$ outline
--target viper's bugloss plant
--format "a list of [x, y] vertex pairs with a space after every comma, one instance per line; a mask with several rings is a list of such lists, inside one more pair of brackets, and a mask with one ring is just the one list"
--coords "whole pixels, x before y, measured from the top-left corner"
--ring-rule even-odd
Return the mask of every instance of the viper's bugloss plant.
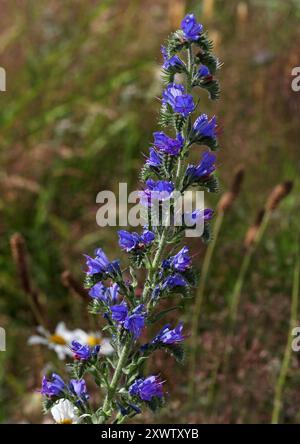
[[[175, 216], [174, 191], [182, 196], [190, 188], [213, 191], [218, 189], [215, 173], [216, 156], [209, 151], [218, 149], [217, 136], [218, 130], [216, 116], [209, 117], [204, 113], [195, 115], [201, 101], [196, 94], [205, 89], [213, 101], [219, 97], [219, 85], [214, 76], [221, 63], [212, 53], [212, 44], [192, 13], [182, 20], [181, 28], [172, 34], [162, 48], [164, 89], [162, 95], [159, 123], [164, 131], [155, 132], [153, 142], [140, 176], [143, 183], [139, 198], [146, 211], [148, 222], [141, 233], [122, 230], [118, 232], [120, 249], [128, 254], [129, 265], [124, 269], [119, 260], [110, 260], [101, 248], [96, 249], [94, 257], [86, 255], [86, 283], [91, 301], [89, 308], [94, 316], [103, 316], [106, 322], [104, 329], [106, 335], [110, 335], [114, 353], [108, 357], [101, 354], [101, 345], [91, 346], [73, 340], [71, 347], [74, 361], [68, 366], [73, 376], [68, 383], [55, 373], [49, 378], [44, 377], [41, 392], [45, 398], [44, 406], [46, 411], [51, 410], [55, 418], [59, 418], [59, 422], [70, 422], [74, 417], [76, 422], [91, 423], [122, 422], [140, 413], [145, 407], [155, 410], [165, 403], [164, 382], [159, 375], [143, 374], [145, 361], [158, 349], [171, 353], [180, 362], [183, 357], [182, 344], [185, 338], [183, 323], [163, 326], [149, 342], [141, 341], [141, 335], [149, 326], [162, 319], [171, 309], [178, 308], [178, 296], [184, 299], [191, 295], [197, 281], [188, 247], [178, 247], [184, 236], [184, 229], [202, 220], [204, 225], [203, 236], [205, 241], [209, 236], [209, 223], [213, 210], [200, 208], [184, 215], [185, 224], [178, 226], [174, 223], [166, 224], [154, 224], [150, 213], [155, 201], [160, 206], [167, 201], [171, 206], [171, 223]], [[104, 394], [103, 403], [96, 409], [92, 407], [84, 378], [89, 373]], [[207, 146], [206, 150], [200, 157], [198, 164], [192, 165], [187, 162], [190, 149], [199, 149], [196, 145]], [[137, 268], [146, 275], [142, 291], [136, 273]], [[172, 308], [162, 310], [161, 300], [172, 299]]]

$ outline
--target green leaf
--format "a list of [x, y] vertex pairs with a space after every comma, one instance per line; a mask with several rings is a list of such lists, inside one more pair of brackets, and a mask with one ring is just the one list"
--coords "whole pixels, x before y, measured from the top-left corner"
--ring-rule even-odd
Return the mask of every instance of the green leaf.
[[183, 308], [179, 305], [172, 307], [168, 309], [162, 311], [154, 316], [150, 318], [149, 319], [149, 323], [153, 324], [154, 323], [158, 321], [163, 318], [166, 314], [172, 311], [177, 310], [181, 308]]

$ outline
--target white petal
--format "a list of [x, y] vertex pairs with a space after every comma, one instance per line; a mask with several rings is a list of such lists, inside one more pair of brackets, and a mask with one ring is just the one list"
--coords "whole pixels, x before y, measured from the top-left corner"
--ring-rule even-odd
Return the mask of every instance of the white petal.
[[50, 342], [49, 347], [49, 349], [54, 350], [57, 354], [59, 359], [61, 360], [65, 360], [66, 356], [72, 356], [72, 352], [71, 351], [68, 347], [64, 345], [52, 344]]
[[66, 399], [61, 399], [51, 408], [51, 412], [54, 419], [56, 423], [63, 423], [69, 420], [72, 424], [77, 423], [78, 417], [76, 413], [76, 409], [70, 401]]
[[32, 335], [34, 336], [29, 337], [28, 341], [28, 345], [34, 345], [41, 344], [45, 345], [49, 343], [48, 342], [47, 339], [37, 335]]
[[50, 332], [47, 330], [42, 326], [39, 326], [36, 328], [37, 332], [46, 337], [50, 335]]
[[70, 330], [67, 329], [65, 323], [63, 322], [59, 322], [56, 327], [55, 332], [55, 334], [64, 338], [65, 338], [70, 334]]
[[108, 339], [103, 339], [101, 343], [100, 352], [100, 354], [107, 355], [111, 355], [113, 352], [114, 354], [114, 350]]
[[72, 340], [75, 340], [81, 343], [86, 343], [89, 335], [84, 331], [80, 329], [76, 329], [71, 332], [72, 334]]

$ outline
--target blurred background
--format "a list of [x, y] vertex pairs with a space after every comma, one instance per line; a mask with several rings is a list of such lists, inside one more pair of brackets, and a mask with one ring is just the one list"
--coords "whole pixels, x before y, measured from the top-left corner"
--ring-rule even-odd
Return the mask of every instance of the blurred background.
[[[194, 379], [197, 400], [191, 403], [187, 397], [188, 374], [171, 358], [158, 354], [150, 366], [167, 380], [170, 399], [166, 407], [156, 415], [149, 414], [137, 420], [147, 422], [168, 422], [267, 423], [271, 421], [278, 378], [289, 335], [293, 278], [299, 230], [299, 108], [300, 94], [291, 89], [292, 68], [300, 65], [300, 0], [204, 0], [200, 1], [168, 0], [46, 0], [1, 0], [0, 43], [1, 64], [7, 74], [7, 91], [1, 93], [0, 122], [0, 324], [7, 332], [6, 352], [0, 352], [0, 422], [43, 422], [40, 397], [35, 391], [39, 385], [42, 373], [54, 364], [59, 371], [64, 367], [52, 350], [39, 346], [28, 346], [27, 341], [41, 322], [34, 303], [40, 307], [44, 322], [51, 333], [61, 320], [71, 329], [78, 327], [88, 330], [97, 328], [87, 319], [85, 294], [82, 288], [84, 263], [82, 253], [90, 253], [100, 244], [111, 257], [118, 253], [116, 229], [96, 226], [96, 194], [103, 189], [116, 190], [119, 182], [127, 182], [129, 190], [137, 189], [139, 170], [155, 129], [161, 89], [160, 74], [160, 45], [170, 32], [177, 28], [186, 12], [194, 12], [208, 31], [215, 44], [215, 52], [225, 64], [218, 75], [222, 91], [221, 99], [215, 103], [203, 97], [202, 110], [217, 115], [221, 129], [218, 174], [221, 185], [221, 194], [207, 196], [207, 205], [215, 208], [222, 193], [230, 188], [236, 166], [244, 165], [245, 177], [239, 196], [225, 215], [214, 250], [197, 330], [197, 361]], [[244, 237], [275, 185], [288, 180], [294, 180], [293, 190], [272, 213], [265, 233], [254, 253], [242, 286], [234, 333], [227, 332], [228, 297], [235, 285], [245, 253]], [[300, 363], [298, 353], [292, 353], [288, 360], [280, 402], [280, 422], [295, 423], [300, 421]], [[200, 240], [192, 240], [196, 266], [200, 269], [206, 248]], [[185, 320], [186, 332], [190, 331], [192, 304], [190, 300], [181, 316]], [[231, 343], [231, 351], [225, 365], [219, 365], [225, 344]]]

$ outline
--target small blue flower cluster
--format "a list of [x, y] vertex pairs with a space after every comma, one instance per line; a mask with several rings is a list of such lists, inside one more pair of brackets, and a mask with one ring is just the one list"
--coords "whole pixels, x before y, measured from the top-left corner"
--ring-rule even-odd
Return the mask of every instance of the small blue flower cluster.
[[[81, 410], [86, 422], [101, 423], [108, 421], [114, 411], [116, 422], [123, 422], [125, 417], [129, 418], [140, 412], [144, 404], [153, 409], [164, 403], [163, 382], [158, 375], [143, 376], [143, 364], [156, 349], [167, 349], [178, 360], [182, 355], [182, 343], [185, 338], [181, 321], [173, 329], [170, 324], [163, 325], [153, 339], [143, 344], [139, 343], [146, 328], [158, 317], [163, 318], [164, 314], [160, 309], [160, 301], [175, 294], [185, 297], [190, 293], [196, 282], [192, 266], [192, 260], [188, 247], [184, 245], [176, 254], [170, 252], [169, 245], [176, 245], [183, 237], [183, 227], [153, 225], [150, 217], [149, 223], [140, 233], [123, 230], [118, 231], [120, 249], [129, 254], [129, 267], [122, 271], [119, 260], [110, 261], [102, 249], [98, 248], [93, 257], [86, 255], [86, 285], [89, 290], [91, 314], [102, 314], [107, 324], [105, 328], [110, 333], [115, 354], [105, 362], [103, 357], [99, 357], [99, 345], [92, 347], [73, 341], [71, 347], [74, 359], [73, 372], [76, 377], [67, 384], [57, 375], [53, 374], [51, 379], [43, 379], [41, 393], [49, 400], [65, 397], [74, 402], [79, 409], [89, 401], [83, 374], [89, 371], [106, 394], [102, 406], [93, 413], [85, 409]], [[154, 131], [152, 144], [142, 172], [143, 188], [140, 192], [140, 201], [149, 213], [154, 202], [172, 201], [173, 193], [178, 190], [181, 195], [191, 186], [210, 191], [215, 183], [216, 156], [210, 151], [217, 149], [217, 117], [210, 118], [204, 113], [192, 118], [200, 101], [193, 96], [193, 89], [199, 87], [208, 91], [211, 98], [216, 98], [217, 81], [213, 77], [220, 64], [211, 52], [211, 44], [203, 32], [203, 26], [197, 22], [193, 13], [183, 19], [180, 30], [173, 33], [162, 50], [164, 79], [166, 83], [162, 96], [161, 116], [160, 120], [161, 126], [170, 128], [172, 135], [162, 131]], [[184, 215], [185, 223], [192, 227], [202, 220], [206, 230], [214, 212], [210, 209], [197, 209]], [[198, 164], [187, 164], [187, 157], [194, 144], [209, 147], [202, 155]], [[185, 78], [185, 82], [178, 82], [177, 74]]]
[[87, 390], [86, 383], [84, 379], [71, 379], [69, 383], [70, 384], [66, 384], [61, 377], [57, 374], [53, 372], [51, 379], [47, 379], [46, 377], [43, 377], [42, 382], [42, 387], [40, 391], [42, 395], [51, 398], [58, 398], [62, 395], [69, 396], [74, 401], [78, 404], [82, 402], [86, 403], [88, 401], [89, 397]]

